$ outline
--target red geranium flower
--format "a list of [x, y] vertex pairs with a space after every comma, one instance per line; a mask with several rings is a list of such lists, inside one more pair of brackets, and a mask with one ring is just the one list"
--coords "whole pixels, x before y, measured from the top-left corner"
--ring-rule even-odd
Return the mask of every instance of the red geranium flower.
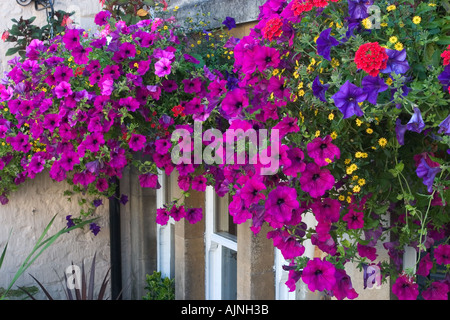
[[355, 59], [354, 60], [358, 68], [363, 70], [369, 74], [369, 75], [374, 77], [378, 75], [380, 70], [386, 69], [388, 58], [385, 48], [381, 47], [376, 41], [372, 43], [367, 43], [360, 46], [355, 55]]
[[274, 18], [269, 19], [266, 23], [262, 31], [263, 37], [271, 41], [276, 37], [279, 37], [282, 33], [282, 28], [283, 24], [282, 20], [278, 17], [274, 17]]

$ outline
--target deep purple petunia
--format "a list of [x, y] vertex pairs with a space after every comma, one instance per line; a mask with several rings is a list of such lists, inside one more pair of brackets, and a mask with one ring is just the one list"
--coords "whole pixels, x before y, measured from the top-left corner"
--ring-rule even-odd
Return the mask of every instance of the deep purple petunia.
[[440, 172], [441, 170], [439, 166], [433, 167], [430, 166], [424, 158], [422, 158], [416, 169], [416, 173], [418, 177], [423, 179], [423, 183], [427, 186], [427, 190], [430, 194], [432, 192], [432, 188], [433, 184], [436, 174]]
[[448, 284], [443, 281], [433, 281], [429, 286], [429, 287], [422, 292], [422, 295], [425, 300], [448, 300], [448, 296], [449, 288]]
[[418, 133], [422, 132], [425, 126], [425, 124], [422, 117], [420, 109], [416, 107], [414, 107], [414, 113], [411, 118], [407, 124], [407, 128], [409, 131], [413, 131]]
[[317, 137], [307, 144], [307, 151], [309, 156], [314, 159], [315, 163], [320, 166], [325, 166], [332, 162], [336, 159], [340, 159], [340, 150], [337, 146], [332, 143], [332, 139], [330, 135], [327, 135], [325, 138]]
[[438, 133], [444, 133], [446, 135], [450, 135], [450, 115], [449, 115], [439, 124], [439, 128]]
[[335, 180], [328, 169], [321, 169], [317, 164], [313, 163], [307, 163], [306, 167], [299, 180], [301, 188], [304, 192], [307, 192], [314, 198], [320, 197], [324, 195], [326, 191], [332, 189], [335, 183]]
[[450, 264], [450, 245], [446, 244], [440, 244], [434, 251], [434, 255], [437, 264], [441, 264], [446, 265]]
[[448, 92], [448, 90], [450, 83], [450, 64], [446, 66], [444, 70], [440, 75], [439, 73], [438, 79], [442, 85], [445, 92]]
[[373, 0], [347, 0], [348, 4], [348, 13], [349, 15], [352, 20], [361, 20], [366, 18], [369, 16], [368, 11], [367, 13], [369, 7], [373, 4]]
[[367, 93], [367, 101], [368, 101], [374, 105], [376, 105], [378, 96], [379, 93], [387, 90], [389, 86], [383, 81], [383, 79], [378, 76], [374, 77], [367, 75], [362, 80], [361, 84], [363, 88], [363, 91]]
[[276, 248], [280, 250], [285, 260], [293, 259], [302, 255], [305, 251], [305, 247], [293, 236], [286, 230], [277, 229], [267, 233], [267, 239], [272, 239], [273, 243]]
[[345, 270], [341, 269], [336, 269], [335, 275], [336, 281], [335, 285], [333, 287], [332, 292], [335, 297], [339, 300], [342, 300], [346, 298], [350, 299], [354, 299], [358, 297], [359, 296], [357, 292], [355, 290], [352, 285], [351, 279], [347, 274]]
[[325, 60], [331, 61], [330, 53], [333, 46], [335, 46], [339, 45], [339, 41], [338, 41], [333, 37], [330, 35], [331, 31], [331, 28], [329, 28], [325, 30], [321, 32], [321, 33], [316, 41], [317, 47], [317, 53], [322, 56]]
[[363, 245], [359, 243], [357, 243], [357, 250], [360, 257], [367, 257], [369, 260], [374, 261], [377, 257], [378, 256], [376, 252], [377, 251], [375, 247], [370, 246], [366, 245]]
[[354, 115], [359, 116], [363, 116], [363, 112], [359, 107], [358, 103], [366, 100], [368, 94], [358, 87], [347, 80], [340, 88], [331, 98], [333, 99], [335, 104], [338, 108], [343, 114], [345, 119], [353, 116]]
[[385, 51], [389, 58], [387, 62], [387, 65], [385, 69], [379, 71], [382, 73], [388, 73], [388, 74], [393, 72], [397, 74], [401, 74], [406, 73], [409, 69], [410, 67], [407, 60], [405, 59], [407, 58], [406, 49], [399, 51], [391, 49], [386, 49]]
[[341, 205], [339, 201], [335, 199], [327, 198], [321, 199], [316, 199], [311, 205], [311, 209], [317, 221], [328, 222], [333, 223], [338, 221], [340, 216], [340, 211]]
[[401, 121], [398, 117], [396, 121], [396, 126], [395, 130], [396, 132], [396, 136], [397, 140], [400, 145], [404, 145], [404, 136], [407, 130], [407, 125], [405, 125], [401, 124]]
[[225, 113], [228, 117], [237, 117], [241, 113], [242, 109], [246, 107], [249, 103], [247, 95], [245, 89], [237, 88], [228, 92], [222, 102], [222, 108]]
[[346, 222], [347, 222], [347, 225], [348, 229], [360, 229], [364, 227], [364, 213], [360, 211], [355, 210], [354, 206], [350, 207], [349, 212], [341, 219]]
[[6, 142], [10, 144], [13, 148], [16, 151], [23, 152], [27, 152], [31, 149], [29, 141], [29, 136], [22, 133], [23, 132], [18, 132], [16, 136], [14, 137], [9, 136], [6, 138]]
[[305, 170], [306, 165], [304, 161], [303, 162], [304, 156], [304, 155], [303, 151], [299, 148], [290, 148], [287, 152], [288, 157], [291, 162], [290, 164], [283, 166], [283, 172], [285, 175], [294, 176], [296, 177], [297, 175]]
[[430, 257], [430, 253], [428, 253], [423, 257], [421, 258], [416, 274], [419, 275], [426, 277], [429, 275], [430, 271], [433, 267], [433, 262]]
[[321, 101], [326, 102], [327, 102], [326, 98], [325, 97], [325, 93], [328, 89], [329, 88], [329, 84], [322, 84], [318, 76], [317, 75], [312, 84], [312, 88], [314, 96], [320, 99]]
[[203, 192], [206, 190], [207, 182], [207, 178], [202, 175], [198, 175], [192, 179], [192, 183], [191, 185], [193, 190], [197, 190], [198, 191]]
[[230, 30], [234, 28], [236, 28], [236, 23], [234, 18], [230, 17], [226, 17], [224, 21], [221, 23], [229, 29], [227, 30]]
[[90, 47], [84, 47], [80, 45], [74, 48], [73, 48], [71, 52], [75, 63], [81, 65], [87, 64], [89, 61], [89, 54], [92, 50], [92, 48]]
[[335, 274], [336, 270], [334, 266], [331, 262], [318, 258], [314, 258], [308, 261], [302, 273], [302, 279], [304, 283], [308, 285], [309, 290], [313, 292], [316, 290], [321, 291], [327, 290], [331, 291], [336, 283]]

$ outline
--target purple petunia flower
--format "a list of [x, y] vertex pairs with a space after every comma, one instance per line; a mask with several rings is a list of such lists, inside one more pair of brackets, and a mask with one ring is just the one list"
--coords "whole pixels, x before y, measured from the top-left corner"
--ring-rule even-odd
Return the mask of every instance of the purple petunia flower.
[[438, 79], [443, 86], [443, 89], [446, 93], [448, 90], [448, 88], [450, 84], [450, 64], [446, 66], [444, 70], [438, 77]]
[[407, 125], [405, 125], [401, 124], [401, 120], [398, 118], [396, 121], [396, 126], [395, 130], [396, 132], [396, 136], [397, 140], [400, 145], [404, 145], [404, 136], [407, 130]]
[[224, 25], [229, 29], [227, 30], [230, 30], [234, 28], [236, 28], [236, 23], [234, 18], [230, 17], [226, 17], [224, 21], [221, 23]]
[[425, 300], [448, 300], [448, 296], [449, 288], [448, 284], [443, 281], [435, 281], [431, 283], [429, 287], [422, 292], [422, 295]]
[[275, 228], [286, 222], [291, 220], [293, 210], [299, 208], [299, 203], [297, 199], [297, 193], [295, 189], [290, 187], [285, 186], [281, 186], [274, 189], [268, 194], [268, 198], [265, 204], [266, 214], [266, 220]]
[[275, 48], [270, 47], [266, 46], [259, 46], [256, 51], [254, 55], [254, 61], [259, 71], [262, 72], [268, 68], [269, 67], [277, 68], [280, 62], [280, 55], [279, 51]]
[[138, 151], [144, 148], [145, 142], [146, 144], [146, 139], [144, 135], [136, 134], [132, 134], [130, 139], [129, 141], [129, 145], [130, 149], [134, 151]]
[[333, 37], [330, 35], [331, 31], [331, 28], [329, 28], [325, 30], [321, 32], [321, 33], [316, 41], [317, 47], [317, 53], [322, 56], [325, 60], [331, 61], [330, 52], [332, 47], [335, 46], [339, 45], [339, 41], [338, 41]]
[[326, 102], [327, 102], [326, 98], [325, 97], [325, 93], [328, 89], [329, 88], [329, 84], [322, 84], [319, 78], [319, 76], [316, 76], [315, 80], [313, 81], [312, 88], [314, 96], [320, 99], [321, 101]]
[[143, 174], [138, 177], [139, 178], [140, 186], [143, 188], [149, 188], [158, 189], [162, 186], [159, 183], [158, 179], [158, 175], [150, 173], [146, 174]]
[[71, 87], [70, 83], [63, 81], [62, 80], [55, 88], [55, 93], [57, 97], [57, 98], [61, 98], [70, 96], [72, 93]]
[[95, 24], [99, 26], [102, 26], [107, 24], [110, 17], [111, 17], [111, 14], [107, 9], [96, 14], [94, 21]]
[[307, 163], [305, 170], [299, 180], [301, 188], [304, 192], [307, 192], [314, 198], [323, 196], [327, 190], [329, 190], [335, 185], [335, 180], [328, 169], [321, 169], [317, 164], [313, 163]]
[[72, 50], [76, 47], [80, 46], [80, 31], [77, 29], [70, 29], [66, 31], [62, 39], [66, 47], [66, 49], [71, 50]]
[[348, 0], [348, 13], [351, 19], [357, 20], [360, 19], [364, 19], [368, 17], [368, 8], [373, 4], [373, 0]]
[[358, 87], [347, 80], [340, 88], [338, 92], [334, 94], [331, 98], [333, 99], [335, 104], [338, 108], [344, 115], [344, 119], [351, 117], [354, 115], [359, 116], [363, 116], [363, 112], [359, 107], [358, 103], [366, 100], [368, 94]]
[[324, 166], [328, 165], [329, 161], [333, 162], [335, 159], [340, 159], [340, 150], [337, 146], [333, 144], [331, 136], [327, 135], [325, 138], [317, 137], [307, 144], [307, 151], [309, 156], [314, 159], [315, 163], [320, 166]]
[[350, 299], [354, 299], [358, 297], [359, 296], [357, 292], [355, 290], [352, 285], [351, 279], [347, 274], [345, 270], [341, 269], [336, 269], [335, 274], [336, 282], [332, 290], [333, 294], [338, 300], [342, 300], [346, 298]]
[[414, 108], [414, 113], [413, 115], [407, 124], [407, 128], [409, 131], [413, 131], [419, 133], [424, 129], [425, 125], [419, 108], [415, 107]]
[[249, 179], [241, 189], [239, 194], [241, 198], [245, 201], [245, 203], [250, 204], [257, 203], [260, 199], [265, 199], [265, 195], [260, 191], [267, 189], [266, 188], [265, 184], [261, 181], [256, 179]]
[[71, 228], [71, 227], [75, 226], [75, 224], [72, 218], [71, 219], [72, 215], [67, 215], [66, 218], [67, 224], [67, 228]]
[[190, 224], [194, 224], [201, 220], [203, 217], [203, 213], [202, 208], [190, 208], [186, 211], [186, 214], [185, 218]]
[[438, 133], [444, 133], [446, 135], [450, 135], [450, 115], [449, 115], [439, 124], [439, 128]]
[[387, 65], [385, 69], [379, 71], [382, 73], [389, 73], [393, 72], [397, 74], [402, 74], [409, 70], [410, 67], [407, 60], [405, 59], [407, 58], [406, 49], [404, 49], [400, 51], [390, 49], [386, 49], [385, 51], [389, 58], [387, 62]]
[[432, 192], [432, 188], [433, 184], [436, 174], [440, 172], [441, 171], [440, 167], [432, 167], [428, 164], [424, 158], [422, 158], [416, 169], [416, 173], [418, 177], [423, 179], [423, 183], [427, 186], [427, 190], [430, 194]]
[[374, 77], [368, 75], [363, 78], [361, 84], [363, 88], [363, 91], [367, 93], [367, 101], [368, 101], [374, 105], [376, 105], [378, 96], [379, 93], [387, 90], [389, 86], [383, 81], [383, 79], [378, 76]]
[[241, 113], [242, 109], [246, 107], [249, 103], [246, 93], [244, 89], [237, 88], [232, 91], [227, 92], [225, 97], [222, 102], [222, 108], [226, 116], [231, 117], [237, 117]]
[[412, 278], [411, 278], [405, 274], [398, 277], [392, 287], [392, 292], [401, 300], [416, 300], [417, 297], [419, 293], [418, 286], [418, 284], [413, 282]]
[[192, 189], [195, 190], [202, 192], [203, 192], [206, 190], [207, 182], [207, 178], [202, 175], [198, 175], [192, 179]]

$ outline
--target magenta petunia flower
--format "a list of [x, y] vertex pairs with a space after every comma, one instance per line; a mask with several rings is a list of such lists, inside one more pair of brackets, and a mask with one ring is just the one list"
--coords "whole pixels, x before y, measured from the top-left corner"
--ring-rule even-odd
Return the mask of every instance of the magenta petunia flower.
[[201, 220], [203, 217], [203, 215], [202, 208], [190, 208], [186, 211], [186, 215], [185, 218], [190, 224], [194, 224]]
[[61, 158], [58, 162], [61, 168], [65, 171], [72, 171], [75, 165], [80, 163], [80, 159], [78, 154], [74, 151], [70, 151], [62, 154]]
[[364, 224], [364, 216], [363, 212], [357, 211], [355, 211], [353, 207], [351, 207], [348, 213], [343, 217], [343, 221], [346, 221], [349, 229], [358, 229], [363, 228]]
[[76, 47], [80, 46], [80, 33], [78, 29], [67, 29], [62, 39], [63, 42], [68, 50], [72, 50]]
[[139, 179], [140, 185], [142, 188], [149, 188], [158, 189], [161, 187], [158, 180], [158, 175], [150, 173], [146, 174], [143, 174], [139, 175]]
[[195, 190], [202, 192], [204, 192], [206, 189], [207, 183], [207, 179], [202, 175], [198, 175], [192, 179], [192, 189]]
[[247, 95], [244, 89], [237, 88], [228, 92], [222, 102], [222, 108], [225, 113], [228, 117], [234, 118], [238, 116], [242, 111], [249, 103]]
[[89, 61], [89, 54], [92, 50], [92, 48], [90, 47], [84, 47], [80, 45], [74, 48], [73, 48], [71, 52], [75, 63], [81, 65], [87, 64]]
[[277, 68], [280, 62], [280, 54], [277, 49], [271, 47], [265, 46], [259, 46], [256, 50], [254, 57], [256, 65], [259, 71], [262, 72], [268, 68], [269, 67]]
[[170, 216], [169, 212], [164, 208], [160, 208], [156, 210], [156, 223], [160, 225], [166, 225], [169, 220]]
[[303, 151], [299, 148], [292, 148], [286, 151], [289, 159], [291, 163], [283, 167], [283, 173], [287, 175], [296, 177], [298, 173], [304, 172], [306, 165], [303, 160], [304, 159], [304, 155]]
[[103, 192], [107, 190], [108, 190], [109, 186], [107, 180], [104, 178], [99, 178], [96, 184], [96, 187], [99, 192]]
[[249, 210], [249, 206], [247, 206], [244, 200], [237, 194], [235, 194], [232, 200], [229, 205], [228, 210], [229, 208], [229, 213], [233, 218], [233, 223], [237, 224], [241, 224], [252, 218], [252, 214]]
[[144, 135], [138, 134], [132, 134], [130, 139], [129, 141], [129, 145], [130, 149], [134, 151], [138, 151], [144, 148], [146, 141], [146, 139]]
[[418, 288], [418, 284], [413, 282], [413, 279], [405, 274], [402, 274], [402, 275], [398, 277], [392, 287], [392, 292], [401, 300], [416, 300], [417, 297], [419, 293]]
[[307, 146], [307, 151], [309, 156], [314, 159], [315, 163], [320, 166], [325, 166], [332, 162], [336, 159], [340, 159], [340, 150], [337, 146], [333, 144], [331, 136], [327, 135], [325, 138], [317, 137], [310, 142]]
[[448, 295], [449, 289], [448, 284], [442, 281], [435, 281], [431, 283], [429, 287], [422, 292], [422, 295], [425, 300], [448, 300]]
[[183, 205], [179, 206], [178, 206], [174, 204], [170, 210], [169, 212], [170, 216], [175, 220], [173, 221], [179, 221], [186, 216], [186, 212]]
[[299, 180], [301, 188], [304, 192], [307, 192], [314, 198], [320, 197], [324, 195], [326, 191], [332, 189], [335, 183], [335, 180], [328, 169], [321, 169], [317, 164], [313, 163], [307, 163], [306, 167]]
[[197, 78], [193, 78], [195, 79], [184, 79], [182, 80], [184, 87], [184, 91], [187, 93], [191, 93], [196, 94], [200, 93], [200, 92], [202, 88], [202, 84], [201, 79]]
[[433, 267], [433, 263], [430, 257], [430, 253], [428, 253], [423, 257], [421, 258], [418, 269], [416, 273], [418, 275], [424, 276], [424, 277], [428, 276], [430, 271]]
[[274, 189], [268, 194], [268, 198], [265, 204], [266, 214], [266, 219], [269, 223], [275, 227], [281, 224], [291, 220], [292, 215], [292, 211], [299, 208], [299, 203], [297, 199], [297, 193], [295, 189], [287, 186], [279, 186]]
[[15, 151], [24, 152], [28, 152], [31, 148], [29, 141], [29, 136], [22, 133], [23, 132], [18, 132], [18, 134], [14, 137], [10, 136], [6, 138], [6, 142], [10, 144], [13, 148]]
[[99, 26], [103, 26], [107, 24], [110, 17], [111, 17], [111, 13], [107, 10], [103, 10], [105, 11], [100, 11], [100, 12], [96, 14], [94, 21], [95, 24]]
[[315, 199], [311, 206], [312, 211], [315, 217], [318, 221], [329, 222], [333, 223], [338, 221], [340, 216], [340, 211], [341, 205], [339, 201], [335, 199], [327, 198], [322, 199]]
[[291, 133], [298, 132], [300, 129], [298, 125], [298, 119], [293, 117], [285, 117], [275, 125], [272, 130], [279, 130], [278, 132], [280, 139], [282, 138], [289, 133]]
[[90, 151], [94, 153], [99, 151], [101, 146], [105, 143], [104, 137], [103, 134], [102, 134], [98, 132], [94, 132], [94, 133], [89, 134], [83, 142], [83, 146]]
[[321, 291], [327, 290], [331, 291], [336, 283], [335, 273], [336, 271], [334, 265], [328, 261], [319, 258], [315, 258], [308, 261], [302, 273], [302, 279], [304, 283], [308, 285], [309, 290], [313, 292], [316, 290]]
[[244, 185], [240, 191], [239, 195], [240, 195], [245, 202], [249, 205], [259, 202], [259, 200], [264, 200], [265, 196], [261, 191], [266, 189], [266, 187], [264, 183], [259, 180], [255, 179], [249, 179]]
[[63, 81], [64, 82], [60, 82], [55, 88], [55, 93], [57, 97], [58, 98], [69, 97], [72, 93], [71, 87], [70, 83]]
[[36, 153], [37, 154], [34, 154], [29, 164], [28, 169], [28, 175], [29, 177], [33, 177], [35, 174], [40, 172], [43, 171], [45, 164], [45, 160], [40, 154]]
[[353, 287], [352, 284], [350, 277], [347, 274], [345, 270], [341, 269], [336, 269], [335, 275], [336, 281], [335, 285], [333, 287], [332, 292], [335, 297], [339, 300], [342, 300], [346, 298], [350, 299], [354, 299], [358, 297], [359, 296], [358, 294]]
[[155, 151], [159, 154], [166, 154], [172, 146], [172, 144], [170, 140], [166, 139], [159, 139], [155, 141]]
[[155, 64], [155, 74], [159, 77], [163, 77], [170, 74], [171, 72], [171, 62], [169, 59], [165, 58], [160, 58]]
[[73, 76], [73, 72], [72, 68], [65, 66], [57, 66], [53, 74], [54, 77], [56, 82], [59, 83], [63, 81], [67, 82], [71, 81], [70, 80]]
[[274, 246], [280, 250], [285, 260], [286, 259], [293, 259], [300, 256], [305, 252], [305, 248], [294, 236], [290, 235], [287, 230], [276, 229], [267, 233], [267, 238], [273, 240]]
[[59, 126], [61, 122], [61, 116], [58, 114], [46, 114], [44, 120], [42, 124], [43, 128], [49, 130], [52, 134], [56, 128], [59, 127]]
[[443, 264], [445, 265], [450, 264], [450, 245], [446, 244], [440, 244], [434, 251], [434, 255], [437, 264]]
[[357, 246], [358, 253], [360, 256], [361, 257], [367, 257], [369, 260], [374, 261], [377, 257], [376, 248], [358, 243]]

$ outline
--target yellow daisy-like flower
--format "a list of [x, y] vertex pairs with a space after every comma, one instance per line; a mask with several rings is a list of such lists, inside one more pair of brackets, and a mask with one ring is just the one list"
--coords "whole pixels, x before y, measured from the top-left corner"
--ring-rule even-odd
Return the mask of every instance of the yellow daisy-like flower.
[[346, 167], [346, 172], [349, 176], [350, 175], [354, 172], [353, 171], [349, 166], [347, 169]]
[[355, 157], [357, 158], [361, 158], [362, 157], [362, 153], [358, 151], [358, 152], [355, 153]]
[[372, 134], [373, 133], [373, 129], [369, 128], [367, 128], [366, 131], [368, 134]]
[[381, 23], [380, 26], [382, 27], [386, 27], [389, 25], [386, 23]]
[[350, 203], [352, 202], [352, 198], [349, 196], [348, 195], [346, 199], [347, 203], [351, 204]]
[[337, 134], [334, 130], [330, 135], [330, 137], [334, 140], [337, 138]]
[[389, 42], [393, 44], [397, 43], [398, 42], [398, 38], [396, 36], [392, 36], [389, 38]]
[[362, 155], [362, 158], [367, 158], [368, 156], [368, 154], [366, 153], [362, 153], [361, 157]]
[[387, 140], [385, 138], [381, 138], [378, 140], [378, 144], [382, 147], [385, 147], [387, 144]]
[[356, 119], [356, 124], [357, 126], [361, 126], [363, 122], [359, 119]]
[[352, 159], [345, 159], [344, 163], [347, 165], [350, 164], [351, 160]]
[[361, 191], [361, 187], [358, 185], [357, 185], [353, 187], [353, 192], [358, 193]]
[[304, 96], [305, 92], [304, 90], [299, 90], [298, 92], [298, 96], [301, 96], [299, 97]]
[[391, 5], [387, 7], [387, 10], [388, 12], [396, 10], [396, 6], [395, 5]]
[[351, 170], [354, 171], [358, 169], [358, 166], [355, 164], [351, 164], [350, 167]]
[[392, 78], [387, 78], [389, 79], [386, 79], [385, 83], [390, 86], [393, 82]]
[[364, 178], [362, 178], [358, 180], [358, 184], [361, 186], [365, 185], [366, 182]]
[[437, 6], [436, 5], [435, 3], [429, 3], [428, 6], [433, 7]]
[[331, 122], [333, 120], [335, 116], [333, 115], [335, 114], [331, 113], [328, 115], [328, 118]]
[[340, 201], [344, 201], [345, 200], [345, 196], [343, 195], [339, 195], [338, 200]]
[[315, 133], [315, 137], [319, 137], [320, 135], [320, 130], [317, 130]]
[[400, 51], [404, 49], [402, 48], [404, 48], [402, 43], [401, 42], [397, 42], [394, 47], [397, 51]]
[[331, 62], [331, 66], [334, 68], [338, 67], [340, 65], [339, 61], [335, 58], [332, 58]]
[[412, 22], [413, 20], [413, 23], [417, 25], [418, 23], [419, 25], [421, 21], [421, 17], [419, 16], [414, 16]]
[[364, 28], [367, 29], [371, 29], [372, 25], [371, 21], [367, 18], [363, 19], [365, 20], [361, 20], [363, 21], [361, 22]]

